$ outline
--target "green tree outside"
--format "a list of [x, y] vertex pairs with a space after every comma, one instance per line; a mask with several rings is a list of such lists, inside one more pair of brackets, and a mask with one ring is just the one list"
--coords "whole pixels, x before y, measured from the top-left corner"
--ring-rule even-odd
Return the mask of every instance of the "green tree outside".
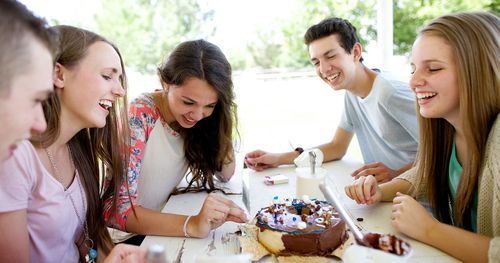
[[412, 0], [398, 0], [393, 2], [394, 18], [394, 53], [398, 55], [407, 55], [411, 50], [412, 45], [419, 28], [426, 24], [437, 17], [448, 13], [471, 10], [481, 10], [498, 12], [499, 0], [422, 0], [418, 1]]
[[164, 57], [168, 55], [173, 48], [182, 41], [207, 37], [214, 33], [214, 28], [209, 24], [213, 17], [213, 10], [202, 10], [199, 0], [102, 0], [103, 11], [95, 16], [98, 31], [118, 45], [126, 60], [127, 65], [142, 73], [154, 73], [158, 65]]
[[[210, 8], [210, 0], [102, 0], [103, 11], [95, 16], [97, 30], [119, 46], [128, 66], [142, 73], [154, 73], [157, 66], [162, 60], [180, 42], [191, 39], [207, 38], [213, 35], [217, 28], [213, 25], [214, 10]], [[252, 32], [248, 32], [255, 37], [242, 49], [229, 50], [226, 54], [235, 70], [239, 70], [254, 67], [266, 69], [275, 68], [291, 68], [295, 69], [310, 68], [310, 63], [306, 47], [303, 42], [303, 36], [308, 27], [328, 17], [342, 17], [349, 20], [357, 28], [363, 45], [376, 41], [377, 0], [295, 0], [299, 7], [285, 19], [277, 19], [275, 23], [257, 28]], [[434, 18], [447, 13], [470, 10], [480, 10], [500, 12], [500, 0], [393, 0], [394, 28], [394, 55], [406, 55], [410, 52], [414, 39], [419, 28]]]
[[[282, 42], [276, 43], [273, 38], [258, 38], [252, 43], [248, 43], [248, 51], [254, 59], [265, 53], [267, 60], [254, 60], [253, 64], [262, 68], [268, 68], [270, 64], [275, 67], [296, 68], [309, 67], [310, 63], [306, 47], [303, 42], [303, 35], [310, 26], [319, 22], [325, 18], [334, 16], [348, 19], [357, 29], [364, 47], [368, 43], [375, 42], [377, 37], [376, 32], [377, 0], [322, 0], [316, 1], [298, 0], [302, 8], [285, 21], [277, 21], [281, 28], [277, 33], [281, 35]], [[500, 0], [393, 0], [394, 36], [394, 55], [408, 55], [410, 51], [418, 29], [434, 18], [447, 13], [463, 11], [478, 10], [499, 12]], [[272, 50], [277, 50], [273, 55]]]

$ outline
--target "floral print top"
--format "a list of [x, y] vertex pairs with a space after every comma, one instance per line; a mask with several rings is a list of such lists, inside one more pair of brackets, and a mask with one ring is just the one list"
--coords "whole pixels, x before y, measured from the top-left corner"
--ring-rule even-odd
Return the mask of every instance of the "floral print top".
[[[132, 210], [132, 206], [138, 206], [137, 202], [134, 202], [138, 196], [137, 187], [138, 189], [138, 178], [141, 172], [142, 163], [145, 150], [149, 137], [157, 121], [161, 121], [163, 126], [169, 131], [171, 135], [176, 137], [180, 136], [177, 132], [170, 128], [162, 118], [159, 109], [155, 104], [150, 94], [143, 94], [130, 103], [129, 110], [129, 124], [131, 141], [130, 144], [130, 158], [127, 171], [128, 188], [125, 180], [121, 186], [117, 201], [117, 212], [114, 216], [111, 211], [113, 196], [107, 198], [104, 202], [104, 217], [107, 225], [113, 228], [125, 231], [126, 221], [129, 214]], [[107, 181], [106, 185], [109, 185], [109, 181]]]

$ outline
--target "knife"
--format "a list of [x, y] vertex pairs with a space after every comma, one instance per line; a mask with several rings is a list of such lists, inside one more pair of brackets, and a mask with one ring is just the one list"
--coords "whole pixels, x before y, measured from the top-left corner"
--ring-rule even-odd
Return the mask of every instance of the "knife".
[[342, 219], [345, 221], [352, 232], [358, 244], [362, 245], [367, 246], [367, 243], [364, 238], [364, 234], [361, 232], [347, 212], [338, 198], [330, 189], [329, 186], [328, 188], [324, 182], [320, 183], [319, 187], [320, 189], [323, 193], [327, 201], [328, 201], [333, 204], [336, 209], [339, 213]]
[[242, 200], [249, 215], [250, 215], [251, 211], [250, 209], [249, 188], [249, 168], [244, 168], [242, 174]]

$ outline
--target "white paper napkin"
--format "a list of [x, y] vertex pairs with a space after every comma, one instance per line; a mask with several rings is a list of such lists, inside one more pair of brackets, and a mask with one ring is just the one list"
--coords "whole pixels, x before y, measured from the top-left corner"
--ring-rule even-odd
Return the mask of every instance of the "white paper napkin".
[[297, 167], [310, 167], [310, 161], [309, 152], [313, 151], [316, 155], [316, 167], [320, 167], [322, 164], [324, 157], [324, 156], [321, 150], [317, 148], [312, 148], [314, 149], [304, 150], [298, 157], [294, 159], [294, 162]]

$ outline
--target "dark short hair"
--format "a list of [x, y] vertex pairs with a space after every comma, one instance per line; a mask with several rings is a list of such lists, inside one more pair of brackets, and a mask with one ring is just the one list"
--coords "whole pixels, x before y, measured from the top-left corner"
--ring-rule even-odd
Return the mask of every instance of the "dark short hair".
[[26, 50], [32, 41], [37, 40], [44, 45], [53, 56], [56, 52], [57, 48], [57, 39], [53, 30], [49, 29], [45, 20], [36, 16], [21, 3], [14, 0], [2, 0], [0, 3], [0, 92], [9, 92], [8, 88], [16, 72], [23, 72], [23, 70], [15, 70], [24, 68], [30, 61], [30, 54]]
[[[306, 32], [304, 36], [304, 43], [308, 46], [314, 41], [332, 35], [337, 35], [340, 44], [343, 49], [349, 54], [356, 43], [360, 42], [356, 29], [349, 21], [341, 18], [334, 17], [325, 19], [318, 23], [310, 27]], [[364, 58], [360, 58], [360, 62], [362, 62]]]

